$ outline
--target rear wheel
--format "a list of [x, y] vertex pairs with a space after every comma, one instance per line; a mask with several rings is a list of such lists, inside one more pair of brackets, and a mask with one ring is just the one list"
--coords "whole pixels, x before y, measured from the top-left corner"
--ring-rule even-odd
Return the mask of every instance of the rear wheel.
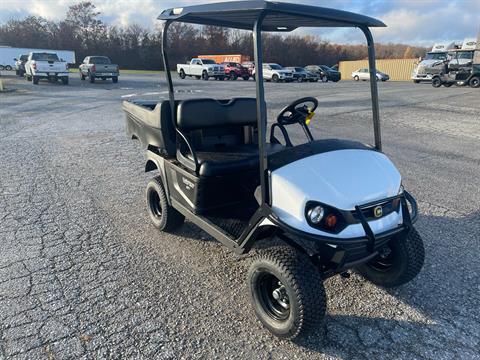
[[147, 183], [146, 193], [147, 211], [155, 227], [162, 231], [170, 232], [176, 229], [182, 225], [185, 219], [185, 217], [170, 205], [168, 203], [163, 183], [160, 177], [156, 177]]
[[5, 70], [10, 71], [12, 70], [12, 67], [9, 65], [8, 64], [5, 68]]
[[259, 252], [252, 262], [247, 275], [252, 305], [258, 318], [269, 331], [280, 338], [295, 338], [315, 329], [321, 323], [326, 311], [326, 294], [320, 274], [307, 255], [290, 246], [276, 246]]
[[179, 76], [181, 79], [185, 79], [186, 75], [183, 69], [180, 69], [179, 74]]
[[381, 254], [371, 261], [358, 267], [358, 271], [368, 280], [377, 285], [388, 288], [402, 285], [410, 281], [415, 278], [423, 267], [425, 254], [424, 245], [420, 235], [413, 227], [407, 235], [401, 234], [393, 238], [382, 251]]
[[278, 82], [279, 80], [278, 74], [277, 76], [275, 73], [272, 77], [272, 81], [274, 82]]
[[480, 86], [480, 77], [476, 76], [475, 76], [471, 78], [469, 82], [469, 86], [473, 88], [479, 88]]
[[439, 76], [432, 78], [432, 86], [436, 88], [440, 87], [442, 85], [442, 81]]
[[207, 71], [204, 70], [202, 73], [202, 79], [206, 81], [208, 81], [209, 77], [209, 76], [207, 72]]
[[114, 83], [118, 83], [118, 77], [116, 76], [114, 77], [112, 77], [112, 82]]

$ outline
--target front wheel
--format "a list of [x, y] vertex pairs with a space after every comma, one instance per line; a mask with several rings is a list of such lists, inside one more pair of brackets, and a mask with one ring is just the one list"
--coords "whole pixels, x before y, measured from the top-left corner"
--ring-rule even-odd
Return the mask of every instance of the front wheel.
[[422, 239], [416, 230], [412, 228], [407, 235], [403, 233], [393, 238], [375, 259], [365, 264], [358, 267], [358, 271], [368, 280], [377, 285], [387, 288], [396, 287], [404, 284], [415, 278], [423, 267], [425, 254], [424, 245]]
[[276, 83], [277, 81], [278, 83], [279, 79], [278, 75], [274, 74], [272, 77], [272, 81]]
[[249, 269], [247, 277], [252, 305], [259, 320], [271, 333], [281, 338], [293, 339], [315, 329], [323, 320], [326, 310], [326, 295], [322, 280], [319, 272], [307, 255], [290, 246], [277, 246], [261, 251], [253, 260]]
[[229, 74], [229, 79], [232, 80], [237, 80], [238, 76], [234, 71], [231, 71]]
[[116, 77], [112, 77], [112, 82], [114, 83], [118, 83], [118, 77], [114, 76]]
[[480, 86], [480, 77], [476, 76], [475, 76], [471, 78], [469, 82], [469, 86], [473, 88], [479, 88]]
[[208, 81], [209, 77], [208, 73], [206, 72], [208, 71], [203, 71], [202, 74], [202, 79], [206, 81]]
[[176, 229], [182, 225], [185, 219], [185, 217], [170, 205], [168, 203], [163, 183], [160, 177], [156, 177], [147, 183], [146, 193], [147, 211], [155, 227], [160, 230], [168, 232]]
[[183, 69], [180, 69], [179, 74], [179, 76], [181, 79], [185, 79], [186, 75]]
[[419, 84], [420, 82], [420, 80], [413, 80], [413, 81], [415, 84]]
[[355, 75], [353, 79], [356, 81], [359, 81], [359, 76]]
[[442, 84], [442, 80], [438, 77], [436, 77], [432, 79], [432, 86], [435, 88], [437, 88], [441, 86]]

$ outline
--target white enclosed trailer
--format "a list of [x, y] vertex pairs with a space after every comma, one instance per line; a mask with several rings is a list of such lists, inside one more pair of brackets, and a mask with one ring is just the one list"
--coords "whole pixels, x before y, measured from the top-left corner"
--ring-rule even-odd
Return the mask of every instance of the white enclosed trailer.
[[70, 64], [76, 63], [75, 56], [75, 52], [68, 50], [43, 49], [29, 48], [19, 48], [4, 46], [0, 46], [0, 70], [13, 70], [15, 63], [15, 58], [19, 58], [21, 54], [22, 55], [27, 55], [31, 52], [53, 52], [57, 54], [59, 58]]

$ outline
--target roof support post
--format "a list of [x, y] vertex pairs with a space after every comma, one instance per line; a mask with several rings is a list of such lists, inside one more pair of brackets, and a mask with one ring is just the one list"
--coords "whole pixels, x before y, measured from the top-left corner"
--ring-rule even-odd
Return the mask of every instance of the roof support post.
[[259, 162], [260, 180], [262, 205], [268, 203], [267, 176], [266, 171], [268, 166], [267, 161], [267, 156], [265, 152], [266, 132], [267, 123], [266, 106], [264, 93], [263, 72], [262, 40], [261, 35], [262, 23], [266, 14], [264, 10], [255, 21], [253, 31], [255, 70], [256, 92], [257, 119], [258, 135], [259, 157]]
[[373, 122], [374, 130], [375, 148], [380, 151], [382, 150], [381, 135], [380, 119], [379, 114], [379, 108], [378, 91], [376, 71], [375, 55], [375, 51], [373, 37], [369, 28], [363, 26], [359, 28], [363, 31], [366, 38], [368, 47], [368, 55], [370, 78], [371, 95], [372, 105]]
[[172, 125], [176, 130], [175, 115], [175, 102], [173, 84], [169, 65], [167, 53], [167, 39], [168, 29], [172, 22], [173, 21], [167, 20], [164, 25], [162, 32], [162, 45], [161, 49], [163, 61], [164, 69], [168, 87], [170, 108]]

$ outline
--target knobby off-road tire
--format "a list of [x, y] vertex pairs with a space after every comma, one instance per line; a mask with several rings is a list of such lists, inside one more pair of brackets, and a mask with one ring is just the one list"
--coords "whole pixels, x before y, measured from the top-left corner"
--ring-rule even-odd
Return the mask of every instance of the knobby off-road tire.
[[435, 88], [437, 88], [441, 86], [442, 84], [442, 80], [438, 77], [434, 77], [432, 80], [432, 86]]
[[[326, 310], [326, 294], [320, 274], [307, 255], [290, 246], [276, 246], [261, 251], [253, 259], [249, 269], [247, 279], [252, 305], [259, 320], [271, 333], [281, 338], [292, 339], [304, 335], [319, 326], [323, 320]], [[285, 300], [281, 305], [280, 300], [276, 300], [274, 294], [276, 292], [288, 297], [288, 309], [285, 308]]]
[[396, 287], [404, 284], [410, 281], [416, 277], [422, 268], [424, 263], [425, 253], [424, 245], [422, 239], [416, 230], [412, 228], [407, 236], [403, 235], [396, 236], [387, 244], [391, 251], [388, 256], [381, 258], [380, 256], [368, 263], [358, 267], [358, 271], [368, 280], [377, 285], [387, 288]]
[[472, 77], [469, 81], [469, 86], [473, 88], [479, 88], [480, 86], [480, 77], [476, 76]]
[[175, 230], [183, 224], [185, 217], [175, 209], [168, 204], [167, 198], [161, 177], [156, 177], [148, 182], [146, 189], [146, 204], [148, 213], [155, 227], [161, 231], [169, 232]]

